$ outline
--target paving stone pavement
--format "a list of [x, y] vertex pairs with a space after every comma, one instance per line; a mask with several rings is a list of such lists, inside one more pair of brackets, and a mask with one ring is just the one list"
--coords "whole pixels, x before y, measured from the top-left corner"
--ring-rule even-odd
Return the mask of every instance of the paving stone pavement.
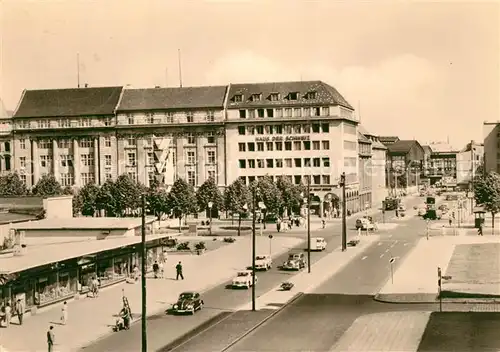
[[352, 351], [355, 352], [391, 351], [398, 352], [416, 352], [420, 343], [423, 334], [425, 330], [430, 316], [430, 312], [390, 312], [392, 313], [371, 314], [363, 316], [357, 319], [334, 346], [329, 351], [342, 352]]

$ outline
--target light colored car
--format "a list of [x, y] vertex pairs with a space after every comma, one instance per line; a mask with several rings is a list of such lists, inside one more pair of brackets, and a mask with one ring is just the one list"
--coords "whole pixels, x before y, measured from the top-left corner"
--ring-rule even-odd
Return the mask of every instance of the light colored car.
[[257, 255], [255, 259], [255, 269], [258, 270], [268, 270], [272, 268], [272, 258], [268, 255]]
[[310, 239], [310, 247], [311, 251], [322, 251], [326, 249], [327, 245], [327, 243], [324, 238], [320, 237], [314, 237]]
[[356, 221], [356, 229], [367, 230], [374, 230], [375, 226], [373, 222], [366, 218], [358, 218]]
[[282, 266], [282, 270], [295, 270], [297, 271], [305, 267], [301, 261], [294, 259], [290, 259], [286, 261], [285, 261]]
[[[251, 270], [244, 270], [246, 271], [241, 271], [237, 273], [237, 275], [232, 281], [232, 287], [235, 288], [247, 288], [247, 289], [251, 287], [253, 283], [252, 280], [252, 274], [253, 274]], [[255, 278], [255, 282], [257, 283], [257, 275]]]

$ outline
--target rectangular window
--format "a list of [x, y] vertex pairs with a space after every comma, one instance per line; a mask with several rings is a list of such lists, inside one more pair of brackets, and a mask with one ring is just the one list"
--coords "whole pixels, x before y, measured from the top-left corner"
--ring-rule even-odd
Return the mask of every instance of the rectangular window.
[[255, 167], [255, 160], [253, 159], [249, 159], [248, 162], [248, 168], [250, 168], [254, 169]]
[[129, 125], [133, 125], [135, 121], [134, 120], [134, 116], [131, 114], [127, 114], [127, 118], [128, 122]]
[[276, 159], [275, 162], [276, 168], [282, 168], [283, 166], [283, 159]]
[[255, 151], [255, 143], [253, 142], [249, 142], [248, 145], [248, 151], [253, 152]]
[[301, 150], [302, 142], [300, 141], [295, 141], [293, 142], [294, 146], [294, 150], [296, 151], [300, 151]]
[[256, 126], [256, 130], [258, 135], [263, 135], [264, 133], [264, 127], [262, 126]]
[[298, 100], [298, 95], [300, 95], [296, 92], [290, 92], [288, 96], [288, 99], [292, 101]]
[[81, 173], [80, 175], [80, 179], [83, 186], [87, 184], [94, 183], [95, 181], [94, 177], [94, 173]]
[[311, 150], [311, 142], [309, 141], [305, 141], [303, 142], [304, 148], [304, 150]]
[[264, 118], [265, 116], [265, 110], [263, 109], [257, 109], [257, 113], [259, 118]]
[[127, 153], [127, 166], [136, 166], [136, 154], [134, 153]]
[[302, 159], [298, 158], [294, 158], [294, 167], [298, 167], [298, 168], [302, 167]]
[[313, 107], [312, 110], [312, 116], [320, 116], [320, 108], [318, 107]]
[[283, 149], [283, 143], [281, 142], [275, 142], [276, 151], [282, 151]]
[[71, 127], [71, 120], [67, 119], [60, 119], [56, 122], [58, 122], [58, 127], [61, 128], [66, 128]]
[[312, 124], [312, 129], [313, 133], [319, 133], [320, 131], [320, 125], [318, 124]]
[[283, 126], [281, 125], [275, 125], [274, 128], [275, 130], [275, 134], [282, 134], [283, 132]]
[[255, 126], [251, 125], [247, 127], [247, 133], [250, 135], [254, 135], [255, 133]]
[[26, 157], [20, 157], [19, 160], [20, 168], [25, 168], [26, 166]]
[[317, 185], [321, 184], [321, 176], [319, 175], [313, 175], [313, 184]]
[[[112, 156], [110, 155], [105, 155], [105, 166], [112, 166]], [[151, 154], [153, 153], [148, 153]]]
[[239, 152], [245, 152], [246, 150], [246, 144], [244, 143], [240, 143], [238, 144], [239, 146]]
[[320, 126], [322, 127], [322, 132], [325, 133], [329, 133], [329, 125], [328, 123], [324, 123]]
[[154, 153], [150, 152], [148, 152], [147, 155], [146, 165], [151, 166], [155, 165], [155, 160]]
[[129, 147], [134, 147], [138, 144], [137, 143], [135, 136], [131, 135], [127, 137], [126, 142], [126, 146]]
[[298, 185], [302, 183], [302, 176], [298, 175], [294, 175], [294, 182], [297, 186]]
[[239, 168], [244, 169], [246, 168], [246, 160], [244, 159], [240, 159], [239, 162]]
[[207, 137], [207, 143], [212, 144], [216, 143], [215, 142], [215, 136], [214, 132], [208, 132]]
[[290, 142], [285, 142], [285, 150], [287, 151], [291, 151], [292, 149], [292, 143]]
[[74, 183], [74, 177], [72, 173], [61, 173], [60, 176], [60, 182], [62, 187], [72, 186]]
[[275, 108], [275, 112], [274, 116], [277, 118], [281, 118], [283, 115], [283, 109], [279, 108], [277, 108], [276, 110]]
[[187, 136], [187, 144], [194, 145], [196, 141], [195, 142], [195, 137], [193, 133], [188, 133]]
[[273, 101], [278, 101], [279, 99], [279, 93], [271, 93], [269, 97], [270, 100]]
[[26, 149], [26, 140], [24, 139], [20, 139], [19, 141], [20, 149]]
[[293, 132], [296, 134], [300, 134], [301, 132], [301, 125], [294, 125], [293, 128]]
[[212, 178], [217, 184], [217, 179], [215, 170], [208, 170], [207, 173], [207, 179], [208, 179]]
[[313, 150], [320, 150], [320, 141], [313, 141]]
[[107, 136], [106, 137], [105, 135], [104, 140], [105, 147], [111, 147], [111, 137]]
[[187, 180], [188, 184], [189, 184], [194, 187], [196, 184], [196, 175], [195, 171], [187, 171]]
[[328, 157], [324, 158], [322, 158], [323, 162], [323, 167], [330, 167], [330, 158]]
[[215, 150], [208, 150], [207, 153], [207, 160], [208, 164], [215, 164], [216, 162], [216, 154]]
[[321, 115], [324, 116], [329, 116], [330, 113], [329, 108], [330, 107], [322, 107], [321, 110]]
[[73, 167], [73, 156], [69, 155], [60, 155], [61, 165], [63, 167]]
[[287, 134], [292, 134], [292, 125], [285, 125], [284, 129], [284, 133]]
[[187, 164], [191, 165], [195, 164], [196, 159], [195, 158], [195, 152], [193, 151], [188, 151], [187, 154]]
[[94, 158], [93, 154], [83, 154], [79, 157], [81, 157], [81, 164], [84, 166], [93, 166], [94, 164]]
[[322, 148], [323, 150], [327, 150], [331, 149], [329, 147], [330, 145], [328, 140], [324, 140], [323, 142], [322, 140]]
[[266, 143], [267, 151], [273, 151], [273, 142], [268, 142]]
[[127, 173], [127, 174], [130, 178], [132, 180], [135, 182], [137, 182], [137, 175], [136, 171], [132, 170], [129, 170]]
[[173, 123], [174, 121], [174, 113], [172, 112], [167, 112], [166, 115], [167, 123]]
[[239, 135], [245, 135], [245, 126], [238, 126], [238, 131]]
[[293, 117], [301, 117], [302, 115], [302, 109], [300, 108], [294, 108], [293, 111]]
[[267, 117], [271, 118], [274, 117], [273, 109], [268, 109], [266, 110], [267, 114]]
[[247, 117], [246, 114], [246, 110], [242, 109], [243, 110], [239, 110], [239, 117], [243, 119]]
[[310, 116], [310, 112], [311, 112], [310, 108], [303, 108], [303, 117], [308, 117]]
[[273, 134], [273, 126], [271, 125], [266, 125], [265, 128], [265, 133], [268, 134]]
[[58, 147], [58, 148], [63, 149], [69, 149], [71, 145], [71, 141], [68, 139], [61, 139], [57, 141]]
[[266, 159], [266, 167], [269, 168], [273, 168], [274, 166], [274, 159]]
[[215, 115], [214, 111], [207, 111], [206, 117], [206, 121], [210, 122], [214, 122], [215, 120]]
[[193, 112], [188, 112], [187, 111], [186, 116], [187, 123], [193, 123], [194, 121], [194, 116]]
[[51, 149], [52, 147], [52, 142], [49, 140], [47, 140], [43, 139], [45, 140], [40, 140], [38, 143], [38, 148], [41, 149]]
[[292, 167], [292, 159], [290, 158], [286, 158], [285, 161], [285, 167], [290, 168]]
[[148, 124], [153, 124], [154, 122], [154, 113], [146, 113], [145, 116], [145, 123]]
[[257, 142], [257, 151], [264, 151], [264, 143], [262, 142]]
[[302, 125], [302, 132], [305, 134], [307, 134], [311, 132], [311, 125], [307, 124], [303, 124], [305, 125]]
[[331, 184], [330, 183], [330, 175], [322, 175], [322, 184], [327, 185]]
[[290, 108], [285, 108], [285, 109], [284, 113], [285, 112], [284, 116], [288, 118], [291, 117], [292, 117], [292, 109]]
[[311, 167], [311, 159], [309, 158], [304, 158], [303, 163], [304, 161], [304, 167]]
[[255, 118], [255, 109], [249, 109], [248, 112], [248, 118], [252, 119]]
[[313, 158], [313, 167], [320, 167], [321, 165], [321, 163], [320, 158]]
[[42, 119], [44, 120], [39, 120], [38, 123], [38, 128], [49, 128], [50, 126], [50, 120], [46, 119]]
[[257, 168], [264, 168], [264, 159], [257, 159]]

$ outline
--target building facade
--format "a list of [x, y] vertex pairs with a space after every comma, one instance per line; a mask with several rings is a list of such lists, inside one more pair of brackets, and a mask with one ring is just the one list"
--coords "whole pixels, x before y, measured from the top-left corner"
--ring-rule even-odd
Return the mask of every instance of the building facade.
[[358, 210], [364, 210], [372, 207], [372, 141], [365, 136], [365, 135], [358, 131], [358, 161], [359, 169], [358, 173], [359, 177], [359, 206]]
[[456, 176], [457, 178], [457, 157], [458, 151], [453, 149], [448, 143], [432, 143], [428, 146], [431, 148], [431, 153], [428, 166], [427, 176], [430, 180], [431, 185], [438, 183], [448, 187], [455, 187], [457, 183]]
[[334, 88], [318, 80], [308, 82], [294, 82], [255, 84], [233, 84], [229, 86], [227, 100], [226, 139], [231, 143], [227, 150], [227, 184], [239, 178], [248, 184], [262, 176], [268, 175], [274, 178], [285, 177], [295, 184], [306, 183], [308, 177], [311, 183], [312, 205], [319, 214], [323, 214], [330, 198], [340, 195], [339, 183], [341, 173], [345, 171], [348, 185], [347, 198], [348, 209], [354, 211], [359, 206], [359, 191], [357, 153], [357, 121], [354, 116], [353, 109]]
[[500, 121], [495, 122], [484, 122], [483, 125], [484, 149], [484, 168], [486, 172], [494, 171], [495, 172], [500, 173]]
[[0, 98], [0, 175], [11, 172], [13, 168], [12, 161], [12, 127], [11, 114], [6, 110], [4, 104]]
[[424, 150], [417, 140], [399, 140], [394, 143], [387, 145], [387, 161], [386, 165], [387, 169], [387, 186], [397, 192], [398, 189], [405, 189], [409, 192], [414, 192], [418, 186], [424, 158]]
[[469, 189], [472, 185], [472, 181], [475, 175], [477, 175], [480, 167], [483, 165], [484, 153], [484, 145], [471, 140], [457, 155], [457, 186], [462, 189]]
[[359, 129], [364, 136], [371, 141], [371, 153], [370, 166], [367, 170], [370, 174], [369, 180], [371, 183], [371, 206], [376, 206], [381, 205], [383, 200], [388, 196], [388, 190], [386, 186], [386, 175], [387, 147], [379, 141], [379, 138], [375, 135], [369, 132], [360, 125]]

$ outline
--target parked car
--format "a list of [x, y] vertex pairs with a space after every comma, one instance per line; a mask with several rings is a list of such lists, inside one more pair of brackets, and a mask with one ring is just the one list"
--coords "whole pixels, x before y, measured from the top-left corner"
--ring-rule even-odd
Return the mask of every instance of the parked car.
[[368, 219], [363, 217], [364, 218], [358, 218], [356, 221], [356, 230], [360, 229], [363, 230], [374, 230], [375, 226], [373, 222]]
[[[232, 281], [232, 287], [235, 288], [245, 288], [247, 289], [251, 287], [253, 283], [253, 272], [250, 270], [245, 270], [237, 273], [237, 275]], [[257, 284], [257, 276], [255, 276], [255, 281]]]
[[272, 258], [268, 255], [257, 255], [255, 259], [255, 270], [266, 270], [266, 271], [272, 268]]
[[172, 313], [187, 313], [194, 314], [198, 310], [202, 310], [204, 303], [199, 293], [190, 291], [188, 291], [180, 294], [176, 303], [172, 307]]
[[320, 237], [314, 237], [310, 239], [310, 250], [313, 251], [322, 251], [326, 249], [327, 245], [327, 243], [324, 238]]
[[294, 270], [298, 271], [305, 267], [305, 265], [301, 262], [299, 260], [291, 259], [292, 260], [288, 259], [290, 260], [285, 261], [282, 266], [281, 269], [284, 270]]
[[301, 252], [297, 252], [293, 253], [289, 253], [288, 260], [298, 260], [303, 268], [304, 266], [305, 268], [307, 260], [306, 259], [305, 253]]

